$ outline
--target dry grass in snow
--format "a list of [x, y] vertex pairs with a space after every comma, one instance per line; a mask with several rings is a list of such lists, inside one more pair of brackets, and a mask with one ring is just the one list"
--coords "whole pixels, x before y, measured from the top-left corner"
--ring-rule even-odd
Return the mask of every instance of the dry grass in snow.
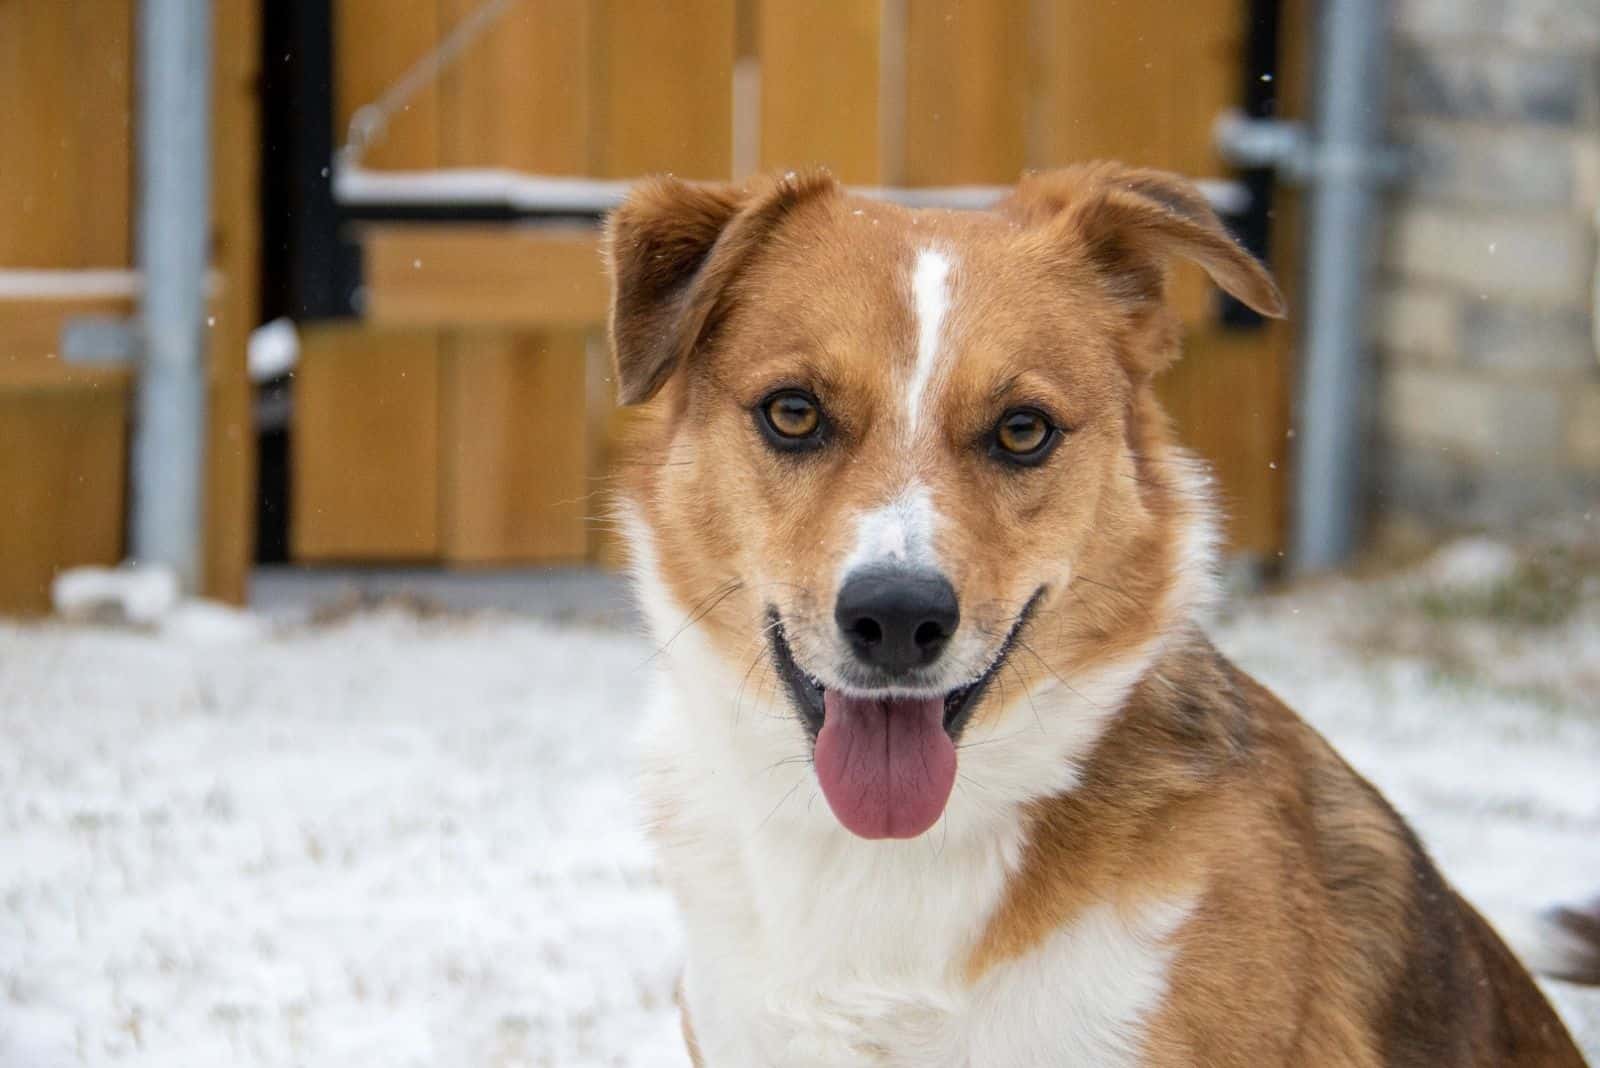
[[[433, 618], [380, 610], [333, 624], [281, 627], [202, 614], [152, 633], [71, 625], [0, 626], [0, 1066], [29, 1068], [84, 1064], [382, 1066], [683, 1065], [670, 996], [682, 948], [676, 923], [636, 824], [628, 777], [628, 743], [649, 673], [650, 646], [624, 634], [493, 617]], [[1311, 719], [1412, 818], [1450, 876], [1492, 916], [1508, 922], [1526, 907], [1600, 891], [1600, 595], [1582, 552], [1559, 558], [1472, 542], [1419, 568], [1381, 580], [1333, 582], [1236, 606], [1217, 628], [1218, 642]], [[1600, 993], [1550, 987], [1592, 1055], [1600, 1056]]]

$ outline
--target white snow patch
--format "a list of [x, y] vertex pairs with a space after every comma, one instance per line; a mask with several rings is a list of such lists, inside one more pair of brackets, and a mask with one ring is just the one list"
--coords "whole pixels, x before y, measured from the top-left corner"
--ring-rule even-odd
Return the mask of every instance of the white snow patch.
[[269, 381], [292, 371], [297, 364], [300, 350], [298, 333], [293, 322], [285, 318], [278, 318], [251, 331], [247, 348], [247, 364], [249, 377], [256, 383]]
[[[379, 170], [342, 162], [334, 172], [333, 186], [336, 198], [343, 204], [503, 204], [522, 211], [602, 213], [613, 209], [623, 201], [634, 182], [620, 179], [582, 179], [491, 168], [455, 168], [405, 171]], [[974, 186], [920, 187], [850, 186], [852, 194], [920, 209], [987, 210], [1014, 190], [1012, 186]], [[1249, 191], [1243, 184], [1232, 180], [1198, 179], [1195, 184], [1218, 211], [1234, 215], [1249, 209]], [[796, 172], [788, 172], [785, 177], [793, 181]]]
[[[608, 632], [496, 619], [418, 619], [378, 612], [336, 626], [241, 630], [233, 641], [210, 641], [218, 628], [173, 625], [150, 629], [0, 624], [0, 858], [0, 960], [0, 1065], [339, 1065], [584, 1068], [685, 1065], [671, 996], [683, 953], [675, 912], [656, 878], [631, 788], [629, 740], [652, 672], [650, 644]], [[1337, 630], [1354, 615], [1387, 610], [1359, 586], [1345, 584], [1247, 603], [1217, 631], [1219, 643], [1317, 726], [1412, 820], [1450, 878], [1494, 920], [1508, 926], [1532, 906], [1590, 898], [1600, 887], [1600, 725], [1592, 709], [1442, 674], [1416, 657], [1350, 647]], [[1600, 993], [1551, 982], [1547, 987], [1591, 1056], [1600, 1055]], [[1593, 631], [1566, 635], [1571, 649], [1600, 647]]]
[[175, 605], [160, 621], [162, 632], [170, 637], [196, 645], [213, 645], [237, 643], [260, 640], [265, 635], [267, 623], [253, 614], [219, 602], [203, 599], [186, 599]]
[[648, 645], [625, 637], [524, 623], [426, 622], [384, 614], [223, 647], [163, 633], [49, 625], [0, 627], [0, 857], [26, 860], [0, 866], [0, 1066], [46, 1064], [65, 1053], [72, 1064], [213, 1065], [683, 1065], [670, 998], [682, 954], [674, 917], [636, 823], [627, 742], [647, 674]]
[[1476, 592], [1490, 589], [1513, 578], [1519, 566], [1519, 555], [1514, 548], [1502, 542], [1482, 537], [1458, 539], [1437, 550], [1420, 570], [1420, 578], [1446, 592]]
[[68, 620], [111, 619], [144, 625], [154, 624], [172, 611], [179, 601], [181, 592], [177, 576], [171, 569], [157, 565], [126, 565], [112, 568], [87, 566], [68, 569], [57, 574], [52, 583], [52, 602], [56, 612]]

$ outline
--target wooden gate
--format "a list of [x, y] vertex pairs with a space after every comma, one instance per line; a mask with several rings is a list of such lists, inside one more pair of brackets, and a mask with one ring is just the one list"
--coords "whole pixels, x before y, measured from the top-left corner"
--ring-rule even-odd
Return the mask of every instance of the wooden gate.
[[[138, 284], [133, 271], [133, 0], [6, 0], [0, 3], [0, 331], [0, 613], [48, 609], [50, 580], [63, 566], [116, 563], [122, 557], [131, 380], [127, 370], [91, 370], [66, 364], [59, 353], [62, 324], [73, 315], [131, 315]], [[209, 332], [210, 415], [205, 588], [212, 595], [237, 601], [244, 592], [254, 526], [254, 462], [244, 350], [256, 307], [258, 6], [250, 0], [219, 0], [215, 16], [213, 116], [213, 288]]]
[[[660, 170], [697, 178], [737, 178], [755, 169], [825, 163], [847, 183], [920, 186], [1009, 183], [1023, 170], [1106, 156], [1212, 178], [1227, 173], [1211, 147], [1212, 120], [1240, 96], [1246, 23], [1242, 0], [1165, 4], [1075, 0], [674, 0], [522, 0], [400, 115], [364, 165], [401, 171], [484, 166], [555, 175], [626, 178]], [[377, 227], [365, 236], [366, 324], [312, 330], [297, 390], [292, 550], [299, 559], [434, 559], [454, 563], [571, 561], [608, 555], [603, 529], [585, 525], [603, 485], [611, 411], [597, 323], [603, 300], [591, 234], [552, 235], [502, 227], [434, 224]], [[1215, 300], [1196, 271], [1180, 278], [1190, 355], [1162, 384], [1186, 440], [1217, 465], [1235, 550], [1276, 553], [1283, 528], [1288, 328], [1232, 330], [1220, 326]], [[478, 6], [478, 0], [393, 5], [381, 0], [337, 0], [336, 130]]]
[[[511, 0], [499, 24], [407, 105], [363, 163], [380, 171], [471, 167], [619, 179], [661, 170], [698, 178], [738, 178], [758, 168], [826, 163], [847, 182], [914, 186], [1009, 182], [1022, 170], [1107, 155], [1211, 178], [1225, 173], [1210, 147], [1211, 121], [1240, 91], [1246, 0], [1197, 0], [1184, 4], [1067, 0]], [[596, 515], [615, 421], [598, 326], [606, 298], [593, 229], [385, 224], [362, 233], [366, 306], [360, 320], [308, 328], [295, 393], [291, 548], [298, 560], [410, 560], [475, 564], [603, 560], [610, 549]], [[41, 610], [56, 569], [121, 557], [130, 398], [127, 373], [69, 367], [58, 356], [60, 325], [70, 315], [132, 311], [132, 0], [7, 0], [0, 8], [0, 270], [0, 611]], [[257, 502], [244, 340], [255, 319], [260, 221], [257, 190], [260, 3], [220, 0], [216, 15], [210, 461], [207, 485], [207, 591], [233, 600], [243, 596]], [[1234, 548], [1270, 556], [1282, 542], [1289, 330], [1228, 331], [1196, 276], [1181, 283], [1190, 355], [1162, 384], [1186, 439], [1218, 466]], [[336, 129], [479, 7], [481, 0], [334, 0]], [[1293, 261], [1288, 211], [1280, 211], [1274, 262], [1281, 275]], [[1286, 0], [1287, 24], [1304, 25], [1304, 0]], [[1300, 68], [1290, 55], [1278, 70], [1293, 82]]]

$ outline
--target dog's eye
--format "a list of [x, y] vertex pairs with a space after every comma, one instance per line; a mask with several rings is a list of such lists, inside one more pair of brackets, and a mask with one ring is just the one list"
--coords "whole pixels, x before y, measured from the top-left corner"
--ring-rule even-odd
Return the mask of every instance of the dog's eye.
[[991, 454], [1009, 463], [1031, 466], [1041, 463], [1052, 450], [1061, 433], [1042, 412], [1031, 408], [1019, 408], [1006, 411], [996, 424], [992, 434]]
[[814, 396], [802, 390], [786, 389], [771, 394], [762, 401], [758, 409], [758, 423], [770, 443], [778, 448], [788, 450], [801, 450], [814, 447], [820, 443], [824, 423], [820, 405]]

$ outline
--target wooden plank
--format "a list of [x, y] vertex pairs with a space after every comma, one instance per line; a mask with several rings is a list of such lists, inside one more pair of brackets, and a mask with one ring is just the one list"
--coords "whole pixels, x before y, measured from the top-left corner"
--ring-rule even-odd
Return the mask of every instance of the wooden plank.
[[1149, 18], [1149, 11], [1137, 5], [1106, 3], [1101, 0], [1045, 0], [1042, 23], [1044, 56], [1041, 105], [1046, 128], [1034, 166], [1056, 166], [1100, 157], [1168, 169], [1194, 177], [1224, 176], [1228, 170], [1213, 146], [1212, 127], [1219, 112], [1238, 103], [1246, 22], [1239, 0], [1196, 0], [1164, 10], [1161, 18]]
[[1041, 165], [1054, 166], [1095, 158], [1119, 159], [1133, 164], [1171, 166], [1174, 115], [1171, 87], [1178, 75], [1179, 52], [1171, 18], [1152, 18], [1141, 5], [1112, 4], [1097, 0], [1045, 0], [1044, 43], [1048, 53], [1041, 105], [1047, 118]]
[[977, 184], [1008, 184], [1014, 182], [1024, 168], [1028, 106], [1028, 35], [1030, 0], [993, 0], [977, 4], [952, 0], [918, 0], [907, 6], [904, 179], [909, 185]]
[[609, 298], [596, 229], [584, 227], [510, 227], [489, 225], [427, 226], [388, 225], [369, 228], [363, 240], [367, 296], [366, 319], [377, 325], [490, 325], [557, 327], [589, 326], [603, 323]]
[[[438, 550], [438, 335], [433, 331], [397, 332], [350, 326], [319, 326], [303, 331], [301, 360], [297, 371], [291, 459], [290, 548], [297, 560], [407, 560], [435, 558]], [[440, 3], [393, 4], [384, 0], [335, 0], [335, 138], [343, 144], [352, 111], [371, 103], [441, 41]], [[441, 86], [433, 79], [390, 119], [387, 131], [365, 153], [361, 165], [375, 169], [431, 169], [442, 163]]]
[[[1155, 20], [1139, 5], [1108, 4], [1098, 0], [1045, 0], [1043, 44], [1048, 53], [1040, 103], [1046, 126], [1038, 148], [1045, 154], [1035, 165], [1051, 166], [1102, 158], [1167, 169], [1193, 177], [1224, 176], [1228, 171], [1214, 149], [1211, 132], [1217, 114], [1238, 101], [1245, 20], [1238, 0], [1200, 0], [1175, 6]], [[1175, 273], [1172, 298], [1186, 322], [1203, 324], [1215, 317], [1216, 304], [1209, 284], [1198, 269], [1184, 263]]]
[[[335, 143], [344, 145], [350, 116], [357, 108], [373, 103], [389, 86], [436, 46], [440, 38], [440, 14], [437, 2], [396, 3], [391, 0], [335, 0]], [[438, 83], [430, 80], [404, 108], [392, 116], [383, 138], [369, 148], [360, 162], [373, 169], [432, 169], [440, 164], [440, 115]]]
[[615, 404], [615, 385], [609, 346], [598, 336], [588, 353], [588, 433], [591, 459], [586, 518], [588, 537], [587, 554], [590, 562], [606, 568], [623, 567], [627, 561], [627, 547], [610, 510], [616, 485], [615, 479], [625, 453], [624, 444], [640, 420], [647, 417], [646, 410], [637, 407], [621, 408]]
[[[123, 269], [130, 260], [132, 0], [63, 0], [53, 3], [0, 3], [0, 128], [7, 142], [0, 159], [0, 267], [40, 269]], [[0, 612], [48, 612], [50, 579], [65, 566], [116, 563], [122, 551], [129, 390], [127, 370], [99, 370], [67, 365], [58, 353], [63, 318], [76, 314], [125, 315], [132, 307], [127, 298], [0, 300]]]
[[596, 0], [595, 75], [595, 151], [591, 171], [599, 177], [634, 177], [666, 170], [687, 178], [728, 178], [732, 163], [732, 74], [736, 41], [734, 0], [676, 0], [672, 3]]
[[[498, 22], [477, 39], [440, 80], [441, 162], [451, 167], [500, 167], [540, 174], [584, 175], [590, 160], [593, 16], [589, 0], [522, 0], [506, 9]], [[483, 0], [440, 0], [442, 29], [446, 33], [480, 7]]]
[[[0, 109], [19, 102], [32, 124], [29, 148], [8, 159], [0, 166], [0, 195], [47, 206], [49, 211], [20, 213], [29, 224], [0, 230], [0, 241], [24, 266], [124, 268], [130, 259], [132, 2], [0, 5], [0, 48], [20, 48], [16, 63], [0, 63], [1, 81], [12, 71], [24, 72], [18, 92], [0, 91]], [[207, 592], [237, 600], [243, 596], [254, 526], [254, 440], [250, 424], [250, 388], [245, 368], [245, 340], [253, 324], [256, 285], [256, 92], [259, 68], [259, 7], [244, 0], [227, 0], [216, 18], [214, 242], [220, 292], [210, 305], [210, 434], [207, 491]], [[107, 528], [79, 536], [98, 538], [98, 545], [121, 544], [125, 449], [102, 447], [110, 425], [125, 435], [130, 372], [66, 365], [57, 352], [61, 326], [70, 315], [128, 316], [134, 310], [131, 300], [105, 299], [17, 300], [0, 303], [0, 385], [9, 406], [18, 409], [14, 433], [33, 433], [37, 437], [23, 452], [39, 458], [38, 470], [53, 473], [62, 455], [111, 467], [73, 472], [85, 484], [115, 485], [105, 496], [113, 508], [86, 510], [64, 491], [35, 519], [40, 530], [52, 530], [62, 522], [96, 522]], [[73, 563], [71, 541], [62, 542], [62, 562]], [[47, 217], [47, 241], [30, 225]], [[33, 168], [10, 167], [10, 158], [32, 160]], [[60, 414], [75, 404], [83, 410], [76, 420]], [[32, 182], [34, 188], [18, 191], [6, 182]], [[73, 435], [51, 429], [73, 425]]]
[[71, 72], [74, 104], [72, 150], [76, 163], [71, 197], [76, 213], [77, 255], [72, 267], [121, 266], [132, 261], [133, 150], [131, 146], [133, 98], [133, 0], [76, 0], [71, 5], [74, 18]]
[[447, 343], [442, 386], [442, 550], [447, 561], [464, 564], [578, 562], [587, 555], [585, 516], [590, 446], [584, 400], [586, 389], [586, 334], [581, 330], [531, 334], [471, 331], [455, 334]]
[[121, 557], [127, 432], [127, 391], [91, 388], [40, 392], [0, 389], [0, 612], [38, 614], [50, 611], [49, 583], [57, 572], [70, 566], [115, 564]]
[[5, 135], [4, 164], [0, 166], [0, 203], [6, 206], [5, 226], [0, 226], [0, 267], [123, 267], [130, 261], [132, 156], [130, 148], [132, 0], [60, 0], [44, 3], [0, 3], [0, 129]]
[[257, 323], [259, 251], [260, 4], [249, 0], [219, 0], [214, 20], [212, 224], [212, 267], [221, 280], [208, 317], [208, 409], [204, 591], [208, 596], [237, 603], [246, 600], [249, 571], [253, 561], [256, 508], [256, 442], [252, 411], [253, 391], [247, 368], [248, 336]]
[[72, 266], [74, 257], [71, 206], [60, 194], [62, 174], [71, 172], [68, 78], [67, 32], [72, 13], [66, 4], [9, 4], [0, 4], [0, 127], [7, 141], [6, 162], [0, 169], [0, 204], [6, 204], [6, 225], [0, 228], [0, 266]]
[[1292, 336], [1292, 328], [1279, 322], [1260, 331], [1232, 332], [1217, 330], [1191, 332], [1183, 358], [1158, 380], [1158, 393], [1178, 425], [1183, 442], [1210, 462], [1217, 480], [1218, 498], [1226, 514], [1225, 539], [1231, 551], [1273, 556], [1282, 544], [1282, 508], [1287, 476], [1285, 427], [1287, 416], [1281, 359], [1277, 355]]
[[1169, 64], [1171, 78], [1168, 88], [1172, 118], [1167, 166], [1192, 177], [1228, 177], [1232, 171], [1217, 151], [1213, 130], [1218, 114], [1240, 105], [1247, 29], [1246, 15], [1239, 0], [1191, 0], [1172, 9], [1174, 61]]
[[76, 300], [0, 300], [0, 396], [47, 392], [69, 392], [81, 396], [87, 393], [114, 392], [125, 399], [133, 378], [130, 367], [99, 368], [69, 363], [60, 356], [59, 343], [63, 324], [68, 318], [89, 315], [123, 319], [134, 311], [131, 300], [106, 298]]
[[893, 180], [898, 161], [889, 159], [883, 137], [884, 110], [882, 57], [886, 25], [884, 4], [859, 0], [818, 0], [812, 3], [767, 2], [759, 6], [758, 44], [761, 63], [761, 162], [763, 168], [796, 168], [826, 164], [843, 182], [880, 185]]
[[433, 332], [378, 331], [356, 326], [316, 326], [303, 331], [292, 432], [291, 548], [299, 560], [413, 560], [435, 558], [439, 549], [439, 344]]

